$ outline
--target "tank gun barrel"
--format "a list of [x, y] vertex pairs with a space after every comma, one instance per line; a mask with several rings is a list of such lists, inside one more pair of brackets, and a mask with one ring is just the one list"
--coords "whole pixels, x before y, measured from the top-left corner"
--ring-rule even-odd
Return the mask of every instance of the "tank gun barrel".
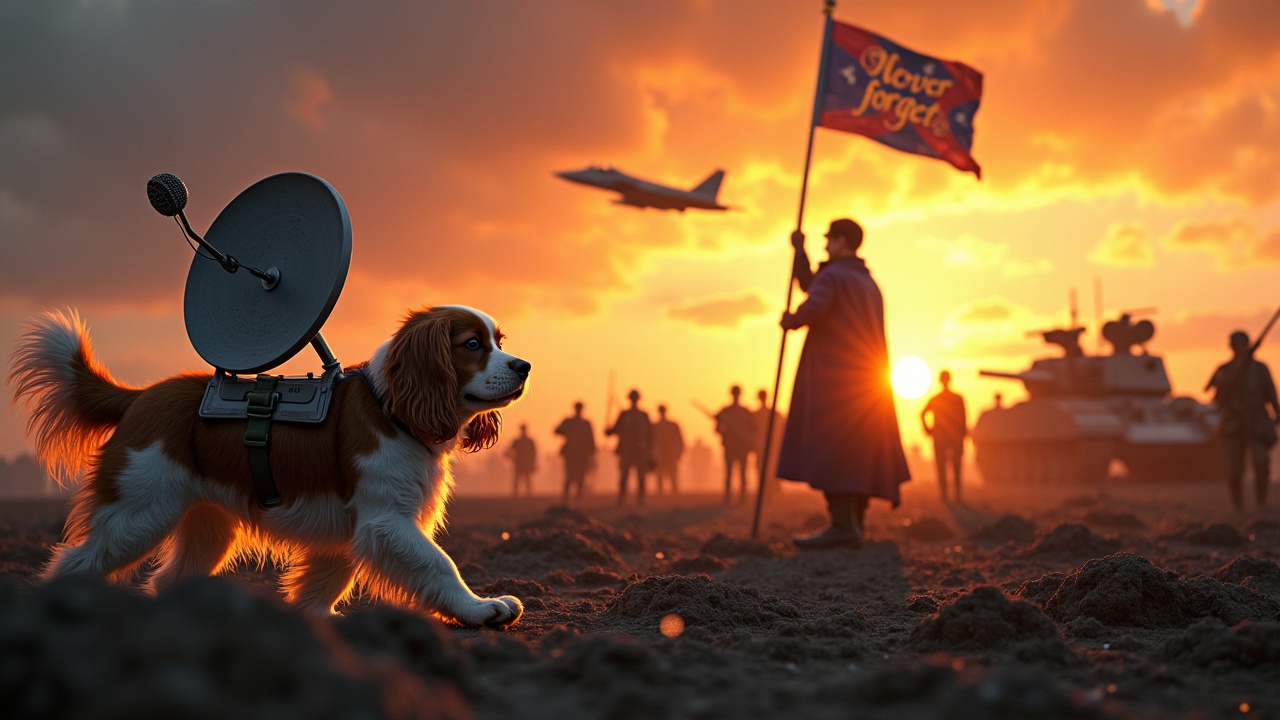
[[1052, 382], [1055, 378], [1049, 373], [1034, 371], [1026, 371], [1017, 373], [988, 370], [979, 370], [979, 376], [1020, 380], [1024, 382], [1043, 383]]

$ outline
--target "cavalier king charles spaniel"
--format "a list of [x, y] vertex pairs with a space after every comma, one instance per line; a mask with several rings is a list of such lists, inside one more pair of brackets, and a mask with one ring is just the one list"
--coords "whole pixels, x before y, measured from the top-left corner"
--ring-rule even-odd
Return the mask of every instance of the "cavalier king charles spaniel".
[[246, 421], [201, 418], [197, 413], [210, 375], [181, 374], [141, 389], [115, 382], [90, 349], [86, 326], [76, 313], [50, 313], [31, 322], [13, 352], [10, 384], [32, 412], [28, 425], [42, 462], [63, 484], [81, 478], [72, 500], [63, 542], [55, 547], [46, 575], [82, 574], [120, 579], [153, 554], [158, 562], [146, 585], [157, 593], [187, 578], [221, 572], [240, 558], [272, 559], [284, 567], [280, 585], [288, 601], [307, 611], [329, 613], [358, 586], [375, 599], [425, 611], [466, 626], [507, 626], [519, 620], [524, 609], [517, 597], [479, 597], [463, 581], [454, 562], [435, 541], [453, 484], [450, 467], [453, 454], [490, 447], [498, 440], [502, 409], [523, 395], [531, 364], [502, 350], [503, 335], [488, 315], [462, 306], [437, 306], [409, 313], [393, 337], [377, 349], [370, 360], [336, 384], [326, 420], [316, 426], [275, 422], [271, 428], [270, 467], [283, 502], [268, 510], [258, 504], [243, 438]]

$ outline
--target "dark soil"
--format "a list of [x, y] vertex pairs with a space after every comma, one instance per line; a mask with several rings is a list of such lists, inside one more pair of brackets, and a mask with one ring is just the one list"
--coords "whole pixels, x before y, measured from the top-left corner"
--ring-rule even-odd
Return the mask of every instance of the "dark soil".
[[452, 718], [560, 720], [564, 718], [780, 718], [917, 720], [951, 718], [1280, 718], [1280, 521], [1270, 514], [1232, 520], [1224, 488], [1189, 485], [1163, 488], [1108, 486], [1107, 495], [1039, 486], [1033, 493], [966, 487], [966, 503], [940, 504], [930, 483], [910, 483], [901, 509], [873, 504], [863, 547], [801, 552], [789, 539], [822, 526], [824, 504], [817, 493], [787, 491], [766, 507], [760, 538], [749, 539], [750, 505], [723, 506], [718, 496], [651, 498], [646, 508], [617, 507], [607, 494], [569, 510], [552, 500], [457, 498], [442, 543], [477, 593], [517, 595], [525, 602], [525, 617], [507, 631], [453, 628], [421, 615], [356, 599], [335, 618], [303, 617], [278, 601], [275, 567], [239, 566], [224, 578], [195, 581], [155, 599], [140, 594], [137, 575], [118, 587], [87, 580], [38, 581], [66, 509], [60, 502], [0, 502], [0, 716], [17, 718]]

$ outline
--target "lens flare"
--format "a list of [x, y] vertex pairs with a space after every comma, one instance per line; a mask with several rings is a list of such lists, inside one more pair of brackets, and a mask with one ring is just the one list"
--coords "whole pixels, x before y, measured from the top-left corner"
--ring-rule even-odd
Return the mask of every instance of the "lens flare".
[[895, 393], [902, 399], [913, 400], [921, 397], [927, 392], [932, 382], [931, 372], [925, 361], [916, 356], [905, 356], [897, 361], [893, 367], [891, 377], [891, 384]]
[[668, 614], [661, 618], [660, 623], [660, 631], [662, 635], [668, 638], [673, 638], [679, 636], [685, 630], [685, 623], [679, 615], [673, 614]]

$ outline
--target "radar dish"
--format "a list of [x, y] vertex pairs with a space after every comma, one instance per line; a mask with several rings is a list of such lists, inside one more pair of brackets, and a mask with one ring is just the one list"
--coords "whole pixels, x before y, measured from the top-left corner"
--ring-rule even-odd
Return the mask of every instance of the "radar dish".
[[271, 286], [247, 272], [228, 273], [219, 263], [199, 254], [194, 258], [187, 279], [184, 298], [184, 317], [189, 338], [198, 355], [215, 368], [234, 373], [257, 373], [281, 365], [313, 340], [336, 304], [348, 273], [352, 244], [352, 231], [348, 211], [338, 192], [324, 180], [305, 173], [291, 172], [270, 176], [248, 187], [228, 204], [210, 226], [205, 236], [209, 244], [248, 266], [278, 270], [280, 280]]

